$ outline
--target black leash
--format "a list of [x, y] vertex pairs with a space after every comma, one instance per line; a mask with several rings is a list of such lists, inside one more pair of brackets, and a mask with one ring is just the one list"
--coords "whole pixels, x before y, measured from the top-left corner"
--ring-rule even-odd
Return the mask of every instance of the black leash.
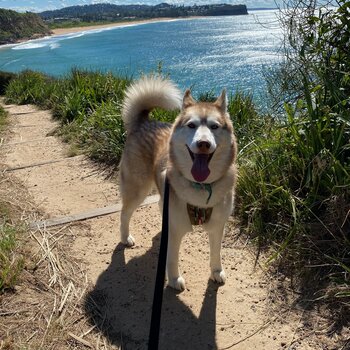
[[167, 254], [168, 236], [169, 226], [169, 183], [167, 177], [165, 179], [165, 184], [163, 202], [163, 210], [162, 223], [161, 240], [160, 245], [156, 279], [153, 300], [151, 320], [149, 338], [148, 346], [148, 350], [158, 350], [159, 337], [160, 325], [161, 313], [163, 294], [165, 275], [166, 262]]

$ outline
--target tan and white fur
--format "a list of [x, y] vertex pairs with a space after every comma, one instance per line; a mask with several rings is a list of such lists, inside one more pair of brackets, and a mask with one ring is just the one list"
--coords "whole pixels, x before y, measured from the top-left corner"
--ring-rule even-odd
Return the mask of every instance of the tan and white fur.
[[[169, 236], [167, 262], [167, 275], [168, 285], [178, 290], [185, 290], [185, 281], [179, 271], [179, 252], [181, 241], [185, 233], [192, 231], [192, 227], [187, 210], [187, 204], [201, 208], [213, 208], [211, 218], [203, 227], [209, 233], [211, 278], [218, 283], [224, 283], [226, 277], [221, 262], [221, 246], [225, 224], [233, 209], [234, 190], [237, 174], [235, 163], [237, 148], [232, 125], [227, 110], [227, 98], [224, 90], [214, 103], [196, 102], [188, 89], [183, 96], [171, 81], [158, 77], [143, 77], [127, 89], [122, 111], [122, 115], [127, 132], [127, 139], [120, 166], [120, 185], [123, 204], [120, 225], [121, 242], [128, 246], [133, 246], [135, 241], [129, 230], [129, 224], [132, 214], [148, 194], [153, 184], [157, 186], [159, 193], [163, 196], [165, 175], [169, 178], [170, 188], [169, 213]], [[150, 120], [147, 114], [156, 107], [160, 107], [168, 110], [181, 109], [173, 125]], [[211, 184], [212, 193], [208, 202], [208, 192], [204, 189], [193, 186], [193, 182]]]

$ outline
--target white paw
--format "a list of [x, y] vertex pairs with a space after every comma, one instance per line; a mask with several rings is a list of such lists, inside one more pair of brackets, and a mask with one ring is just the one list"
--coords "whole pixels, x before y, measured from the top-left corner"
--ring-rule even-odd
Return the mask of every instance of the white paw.
[[213, 270], [211, 274], [211, 279], [215, 282], [222, 284], [224, 284], [226, 280], [225, 270]]
[[180, 291], [184, 291], [186, 289], [185, 282], [184, 278], [181, 276], [177, 277], [179, 278], [173, 278], [168, 280], [168, 284], [170, 287]]
[[135, 245], [135, 240], [132, 235], [128, 235], [126, 239], [121, 239], [121, 242], [127, 246], [127, 247], [131, 247]]

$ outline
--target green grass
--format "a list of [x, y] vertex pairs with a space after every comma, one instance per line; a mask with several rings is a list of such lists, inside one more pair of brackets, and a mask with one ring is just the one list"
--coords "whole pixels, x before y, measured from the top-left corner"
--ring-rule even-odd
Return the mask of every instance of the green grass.
[[82, 131], [80, 135], [81, 143], [89, 153], [92, 159], [97, 160], [112, 165], [117, 166], [120, 160], [125, 141], [126, 135], [120, 113], [120, 105], [111, 99], [110, 101], [103, 103], [97, 108], [93, 112], [81, 125], [82, 127]]
[[8, 124], [7, 113], [0, 105], [0, 133], [3, 132]]
[[0, 294], [7, 290], [13, 289], [20, 275], [24, 265], [24, 259], [20, 251], [20, 246], [18, 237], [21, 233], [21, 229], [10, 221], [7, 214], [8, 210], [4, 203], [0, 202], [0, 210], [1, 214], [0, 225]]

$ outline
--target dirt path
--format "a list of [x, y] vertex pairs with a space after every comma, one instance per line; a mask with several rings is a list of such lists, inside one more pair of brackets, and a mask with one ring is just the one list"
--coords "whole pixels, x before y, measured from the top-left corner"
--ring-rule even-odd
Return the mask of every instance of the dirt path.
[[[167, 287], [164, 298], [160, 349], [189, 349], [193, 350], [220, 349], [316, 349], [311, 342], [302, 337], [303, 318], [304, 312], [294, 301], [294, 296], [289, 292], [285, 292], [283, 300], [274, 290], [274, 284], [259, 265], [254, 267], [255, 255], [249, 245], [238, 239], [232, 221], [227, 228], [223, 250], [223, 261], [228, 277], [225, 285], [219, 287], [208, 280], [209, 274], [208, 242], [206, 234], [200, 230], [186, 236], [181, 249], [181, 267], [187, 282], [187, 289], [180, 295]], [[147, 340], [161, 223], [157, 203], [137, 209], [132, 222], [132, 230], [137, 241], [135, 248], [126, 249], [118, 243], [119, 213], [115, 213], [58, 228], [50, 237], [59, 234], [63, 242], [61, 252], [78, 262], [86, 275], [88, 290], [87, 297], [76, 299], [71, 316], [80, 315], [75, 322], [61, 327], [61, 342], [57, 342], [57, 336], [44, 348], [61, 349], [93, 348], [100, 349], [145, 349]], [[11, 174], [23, 184], [46, 219], [79, 213], [91, 209], [104, 207], [120, 202], [116, 183], [107, 180], [96, 171], [96, 167], [81, 156], [67, 158], [67, 147], [58, 138], [46, 135], [56, 127], [49, 112], [37, 110], [34, 106], [20, 106], [6, 105], [6, 109], [10, 114], [12, 134], [2, 144], [4, 162]], [[24, 335], [30, 347], [41, 332]], [[62, 346], [62, 335], [65, 331], [70, 335]], [[62, 305], [72, 299], [60, 298], [57, 305]], [[75, 280], [83, 281], [85, 277], [74, 276]], [[74, 327], [79, 323], [80, 334]], [[50, 163], [32, 166], [44, 162]], [[70, 233], [64, 236], [65, 231]]]

